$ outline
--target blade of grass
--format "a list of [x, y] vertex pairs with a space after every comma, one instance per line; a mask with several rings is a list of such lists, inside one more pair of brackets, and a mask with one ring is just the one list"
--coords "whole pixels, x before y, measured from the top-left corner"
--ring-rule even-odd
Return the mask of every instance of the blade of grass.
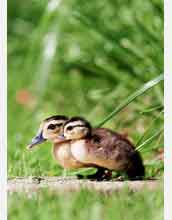
[[140, 114], [143, 114], [150, 113], [157, 110], [162, 110], [164, 106], [162, 105], [156, 105], [156, 106], [148, 108], [140, 112]]
[[141, 144], [136, 148], [136, 150], [141, 151], [145, 145], [148, 145], [146, 144], [150, 143], [163, 132], [163, 128], [162, 128], [159, 130], [153, 135]]
[[[97, 25], [96, 26], [94, 21], [94, 23], [90, 21], [89, 16], [83, 13], [81, 15], [77, 10], [73, 12], [73, 16], [77, 19], [83, 24], [87, 26], [95, 32], [99, 34], [104, 40], [110, 42], [108, 43], [113, 45], [111, 53], [109, 50], [108, 52], [110, 56], [110, 53], [112, 58], [113, 56], [114, 60], [118, 60], [118, 63], [121, 63], [123, 67], [126, 66], [124, 67], [130, 71], [128, 72], [131, 72], [133, 76], [138, 77], [137, 72], [136, 74], [133, 70], [133, 67], [129, 64], [132, 63], [133, 56], [131, 56], [131, 52], [130, 50], [130, 55], [127, 56], [127, 59], [121, 59], [124, 55], [126, 58], [127, 52], [127, 48], [122, 47], [117, 44], [114, 44], [114, 39], [109, 36], [109, 33], [107, 36], [107, 31], [104, 31], [101, 26]], [[142, 75], [139, 75], [139, 77], [142, 81], [143, 78]], [[118, 54], [115, 52], [118, 51]]]
[[149, 81], [143, 85], [140, 89], [137, 90], [132, 94], [125, 100], [113, 111], [101, 122], [96, 125], [96, 127], [100, 127], [106, 123], [107, 123], [107, 121], [111, 120], [114, 116], [122, 110], [129, 104], [138, 97], [143, 94], [150, 89], [156, 85], [161, 81], [162, 81], [164, 77], [163, 74], [160, 74], [159, 76], [150, 81]]
[[136, 147], [139, 146], [142, 141], [147, 134], [149, 134], [149, 133], [153, 127], [156, 121], [160, 118], [162, 112], [163, 114], [164, 110], [163, 110], [161, 111], [160, 111], [158, 115], [153, 119], [150, 125], [139, 139], [137, 143], [136, 142]]

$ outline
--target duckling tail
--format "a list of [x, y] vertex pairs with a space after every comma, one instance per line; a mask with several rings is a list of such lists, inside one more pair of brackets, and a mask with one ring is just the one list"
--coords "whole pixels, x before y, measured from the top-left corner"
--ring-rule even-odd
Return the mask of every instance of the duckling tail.
[[134, 152], [131, 156], [130, 164], [129, 165], [126, 172], [128, 176], [129, 179], [132, 180], [140, 180], [144, 178], [145, 174], [145, 169], [142, 158], [139, 152], [138, 151], [134, 151]]

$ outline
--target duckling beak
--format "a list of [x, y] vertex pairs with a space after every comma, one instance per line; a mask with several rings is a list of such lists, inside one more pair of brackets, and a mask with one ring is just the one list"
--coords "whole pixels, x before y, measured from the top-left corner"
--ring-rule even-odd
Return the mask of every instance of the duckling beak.
[[34, 137], [31, 142], [27, 147], [28, 150], [29, 148], [29, 150], [33, 148], [33, 147], [46, 141], [46, 140], [47, 139], [43, 138], [42, 133], [41, 131], [41, 133]]
[[62, 141], [66, 140], [65, 136], [63, 134], [59, 134], [61, 135], [58, 135], [58, 139]]

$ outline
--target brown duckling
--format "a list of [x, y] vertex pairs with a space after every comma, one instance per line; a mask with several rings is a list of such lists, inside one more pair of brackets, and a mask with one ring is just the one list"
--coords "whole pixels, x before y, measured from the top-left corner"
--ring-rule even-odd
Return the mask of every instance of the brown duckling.
[[44, 120], [41, 124], [37, 135], [33, 138], [31, 143], [29, 144], [27, 148], [31, 149], [35, 146], [44, 142], [47, 140], [51, 141], [53, 144], [52, 153], [55, 159], [63, 168], [67, 169], [71, 169], [83, 167], [86, 167], [87, 165], [81, 163], [75, 160], [71, 153], [70, 146], [70, 141], [66, 140], [67, 141], [63, 141], [58, 138], [59, 134], [62, 133], [64, 123], [69, 119], [65, 116], [61, 115], [56, 115], [48, 118]]
[[141, 179], [144, 177], [145, 171], [141, 156], [140, 156], [139, 152], [135, 150], [134, 146], [128, 139], [121, 135], [109, 129], [105, 128], [92, 128], [89, 122], [84, 119], [80, 117], [73, 117], [64, 124], [63, 133], [60, 138], [66, 140], [71, 140], [70, 145], [71, 154], [75, 159], [83, 164], [92, 164], [95, 166], [100, 167], [94, 177], [100, 179], [106, 177], [105, 169], [109, 170], [120, 171], [124, 171], [128, 175], [129, 179]]

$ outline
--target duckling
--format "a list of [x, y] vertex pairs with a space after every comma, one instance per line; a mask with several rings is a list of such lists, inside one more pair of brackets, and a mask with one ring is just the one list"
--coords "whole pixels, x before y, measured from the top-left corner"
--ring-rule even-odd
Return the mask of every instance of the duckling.
[[35, 146], [44, 142], [48, 140], [53, 143], [52, 153], [54, 158], [63, 168], [67, 169], [71, 169], [83, 167], [84, 167], [88, 166], [82, 163], [81, 163], [74, 158], [71, 153], [70, 146], [70, 141], [66, 140], [61, 141], [58, 137], [61, 132], [62, 132], [63, 126], [68, 119], [66, 116], [60, 115], [56, 115], [45, 119], [41, 124], [37, 135], [33, 138], [31, 143], [27, 146], [28, 149], [32, 149]]
[[74, 117], [65, 122], [63, 129], [63, 134], [58, 137], [64, 140], [70, 140], [70, 147], [71, 153], [76, 160], [83, 164], [93, 164], [93, 166], [100, 167], [94, 177], [100, 179], [109, 176], [109, 172], [105, 172], [105, 170], [110, 171], [124, 171], [128, 175], [129, 179], [141, 179], [145, 176], [145, 171], [141, 156], [140, 156], [139, 152], [135, 150], [134, 146], [128, 139], [121, 135], [109, 129], [105, 128], [92, 128], [89, 122], [83, 118], [79, 117]]

